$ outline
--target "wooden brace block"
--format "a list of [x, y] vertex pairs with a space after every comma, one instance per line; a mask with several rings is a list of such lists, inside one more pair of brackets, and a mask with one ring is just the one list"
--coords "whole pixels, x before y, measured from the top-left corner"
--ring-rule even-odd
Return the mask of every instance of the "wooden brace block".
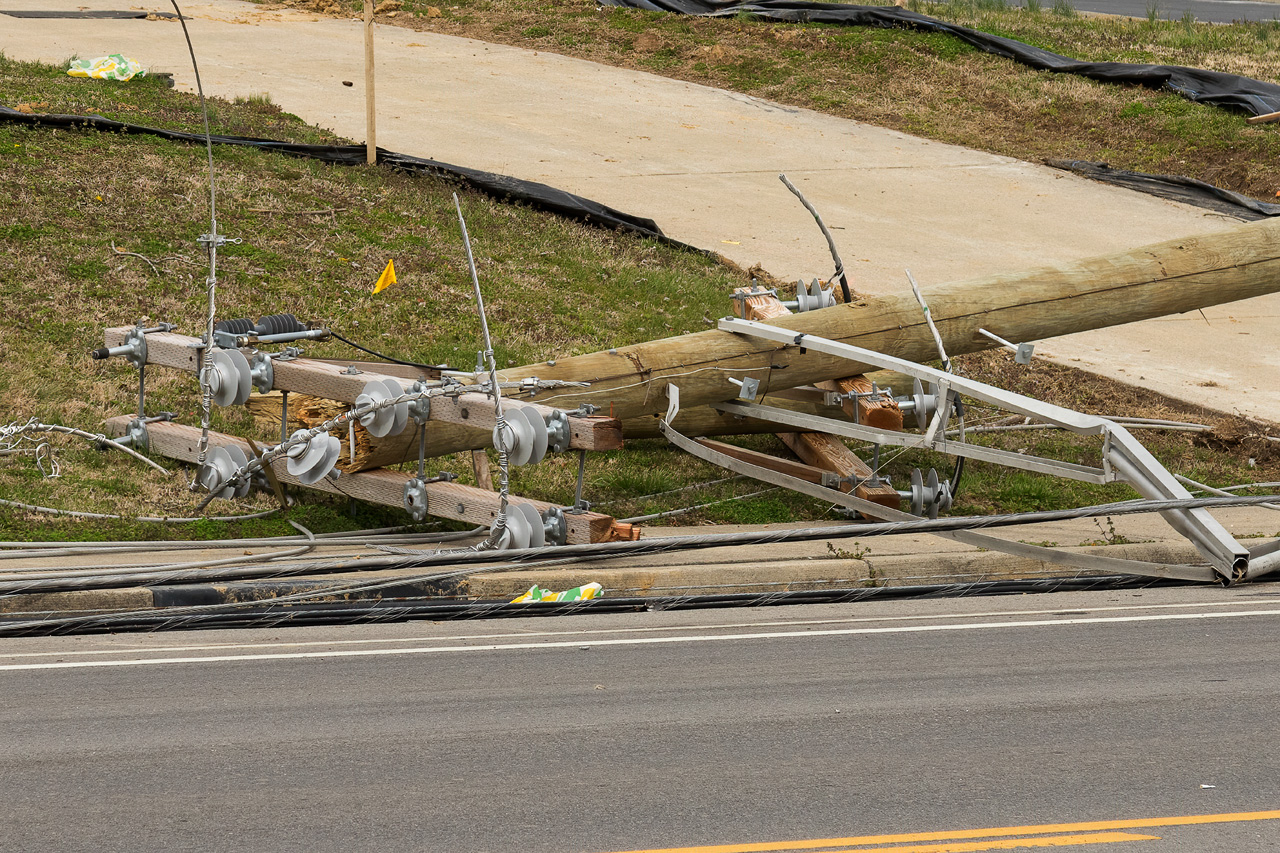
[[[735, 459], [812, 483], [822, 484], [824, 474], [828, 473], [824, 469], [800, 462], [784, 459], [734, 445], [702, 438], [695, 439], [696, 443]], [[848, 488], [842, 490], [847, 492]]]
[[[903, 415], [897, 402], [883, 394], [879, 401], [871, 401], [864, 397], [858, 397], [856, 415], [852, 399], [843, 401], [842, 406], [847, 416], [865, 425], [886, 430], [899, 431], [903, 430]], [[870, 394], [873, 390], [873, 383], [866, 376], [859, 375], [833, 380], [815, 382], [815, 386], [824, 391], [832, 391], [843, 394]]]
[[[437, 397], [432, 400], [429, 420], [461, 425], [492, 432], [497, 420], [492, 399], [487, 395], [479, 393], [465, 393], [454, 397]], [[570, 431], [570, 449], [601, 451], [620, 449], [624, 444], [621, 420], [605, 416], [586, 416], [567, 414]], [[518, 408], [532, 410], [544, 419], [556, 410], [551, 407], [525, 401], [503, 398], [503, 411]]]
[[[886, 395], [876, 402], [863, 397], [856, 398], [857, 411], [855, 415], [854, 401], [846, 400], [842, 405], [848, 416], [866, 425], [887, 430], [901, 431], [903, 427], [903, 416], [897, 403]], [[739, 287], [735, 292], [734, 311], [745, 319], [765, 322], [791, 313], [774, 294]], [[874, 384], [864, 376], [856, 375], [840, 379], [814, 383], [819, 389], [841, 393], [871, 394]]]
[[835, 472], [840, 476], [860, 483], [853, 493], [858, 497], [896, 510], [900, 507], [901, 499], [896, 490], [886, 484], [874, 487], [861, 482], [871, 477], [873, 470], [835, 436], [823, 433], [778, 433], [778, 435], [798, 457], [808, 464], [820, 469]]
[[[456, 483], [439, 482], [426, 484], [428, 511], [432, 516], [487, 526], [497, 517], [500, 499], [497, 493]], [[386, 506], [403, 506], [404, 484], [413, 474], [386, 469], [343, 474], [336, 482], [325, 478], [304, 487]], [[639, 539], [640, 526], [617, 522], [614, 518], [597, 513], [584, 512], [578, 514], [566, 513], [568, 544]], [[194, 463], [197, 458], [201, 430], [196, 427], [167, 422], [158, 422], [147, 426], [150, 452], [171, 458]], [[246, 440], [219, 432], [210, 432], [209, 447], [237, 445], [251, 456]], [[285, 459], [278, 459], [271, 467], [281, 483], [302, 486], [298, 479], [288, 473]], [[106, 420], [108, 435], [122, 436], [133, 416], [120, 416]], [[554, 504], [514, 496], [509, 499], [511, 503], [528, 503], [542, 513]]]

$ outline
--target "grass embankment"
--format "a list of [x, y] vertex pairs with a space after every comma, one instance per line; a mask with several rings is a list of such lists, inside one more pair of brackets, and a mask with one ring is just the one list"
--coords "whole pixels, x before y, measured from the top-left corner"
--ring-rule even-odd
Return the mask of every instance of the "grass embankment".
[[[88, 356], [106, 326], [165, 320], [195, 334], [203, 325], [205, 265], [194, 240], [208, 229], [207, 178], [204, 148], [145, 137], [0, 125], [0, 280], [6, 312], [0, 318], [0, 422], [40, 419], [96, 431], [104, 418], [133, 411], [137, 373], [120, 361], [92, 362]], [[478, 347], [479, 327], [469, 295], [470, 283], [448, 184], [365, 167], [335, 167], [258, 151], [216, 148], [220, 232], [244, 240], [220, 253], [220, 318], [291, 311], [400, 358], [470, 367]], [[468, 195], [463, 198], [501, 364], [526, 363], [705, 328], [705, 317], [727, 313], [729, 292], [746, 276], [701, 256]], [[0, 459], [0, 497], [68, 509], [138, 515], [188, 515], [197, 501], [186, 488], [189, 470], [165, 479], [120, 454], [102, 454], [78, 442], [53, 439], [63, 476], [45, 480], [29, 455]], [[0, 103], [57, 113], [96, 113], [142, 124], [189, 129], [201, 126], [196, 100], [147, 79], [122, 84], [75, 80], [56, 69], [0, 60]], [[402, 522], [398, 510], [348, 506], [307, 492], [306, 504], [278, 517], [250, 523], [177, 526], [61, 519], [0, 507], [0, 539], [157, 538], [289, 533], [288, 517], [319, 531]], [[618, 517], [722, 498], [756, 488], [738, 482], [654, 501], [636, 497], [722, 476], [722, 472], [650, 440], [590, 462], [587, 496]], [[1109, 413], [1186, 417], [1186, 413], [1070, 370], [1043, 364], [1013, 374], [999, 354], [963, 360], [970, 374], [998, 376], [1066, 404]], [[1131, 497], [1125, 487], [1094, 488], [971, 464], [957, 511], [1022, 510]], [[1152, 447], [1172, 468], [1218, 484], [1280, 477], [1280, 461], [1243, 445], [1214, 453], [1182, 435], [1158, 438]], [[264, 101], [212, 102], [213, 131], [312, 142], [335, 140]], [[681, 521], [758, 522], [830, 517], [829, 506], [780, 492], [760, 498], [722, 504]], [[196, 383], [190, 375], [148, 370], [148, 412], [173, 411], [185, 423], [198, 423]], [[515, 493], [568, 502], [575, 469], [569, 458], [554, 458], [514, 476]], [[992, 439], [1006, 446], [1088, 462], [1098, 450], [1055, 435], [1020, 433]], [[944, 459], [904, 453], [887, 468], [900, 484], [913, 464], [944, 466]], [[368, 289], [387, 259], [395, 258], [401, 282], [376, 297]], [[214, 426], [233, 432], [249, 431], [247, 413], [220, 409]], [[214, 506], [225, 513], [265, 509], [271, 501], [261, 496]], [[308, 346], [309, 355], [363, 358], [335, 343]], [[742, 442], [761, 450], [784, 452], [777, 439], [759, 436]], [[468, 461], [448, 458], [432, 466], [450, 468], [470, 480]]]
[[[1105, 161], [1118, 168], [1187, 175], [1265, 200], [1280, 192], [1280, 128], [1249, 125], [1242, 115], [1192, 103], [1173, 93], [1095, 83], [1075, 76], [1036, 71], [981, 52], [952, 37], [908, 31], [757, 22], [746, 19], [712, 19], [596, 6], [592, 0], [406, 0], [381, 4], [380, 22], [564, 54], [732, 90], [946, 142], [1030, 161], [1059, 158]], [[1067, 2], [1033, 3], [1031, 11], [997, 2], [932, 4], [912, 1], [912, 10], [1084, 60], [1171, 64], [1210, 69], [1280, 82], [1280, 21], [1221, 25], [1151, 19], [1137, 20], [1076, 15]], [[330, 0], [286, 0], [291, 5], [336, 13], [341, 7]]]

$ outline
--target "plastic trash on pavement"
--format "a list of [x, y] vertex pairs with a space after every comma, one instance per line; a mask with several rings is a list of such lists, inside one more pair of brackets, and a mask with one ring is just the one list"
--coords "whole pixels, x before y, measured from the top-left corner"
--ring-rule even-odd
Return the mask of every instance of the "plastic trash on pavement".
[[88, 60], [71, 60], [67, 74], [71, 76], [107, 80], [125, 81], [146, 75], [146, 69], [137, 61], [119, 54]]
[[603, 589], [600, 583], [593, 582], [558, 593], [541, 588], [536, 583], [525, 593], [515, 599], [510, 603], [524, 603], [541, 601], [564, 602], [589, 600], [602, 596]]

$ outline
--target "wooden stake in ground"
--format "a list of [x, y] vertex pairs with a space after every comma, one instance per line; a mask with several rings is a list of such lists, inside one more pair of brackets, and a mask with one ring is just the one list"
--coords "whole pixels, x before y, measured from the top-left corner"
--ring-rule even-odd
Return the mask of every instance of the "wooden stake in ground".
[[366, 109], [366, 156], [368, 165], [377, 163], [374, 65], [373, 18], [374, 5], [372, 0], [364, 0], [364, 34]]
[[478, 487], [488, 491], [493, 491], [492, 477], [487, 452], [482, 449], [476, 449], [471, 452], [472, 457], [473, 471]]

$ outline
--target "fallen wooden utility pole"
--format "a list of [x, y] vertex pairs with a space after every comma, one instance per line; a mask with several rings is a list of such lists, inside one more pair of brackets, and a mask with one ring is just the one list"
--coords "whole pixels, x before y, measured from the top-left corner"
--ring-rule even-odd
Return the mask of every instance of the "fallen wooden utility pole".
[[[1260, 220], [1223, 232], [1171, 241], [1124, 252], [1022, 272], [990, 276], [925, 289], [933, 316], [949, 354], [963, 354], [997, 346], [978, 331], [982, 327], [1010, 341], [1024, 342], [1123, 324], [1280, 291], [1280, 222]], [[758, 379], [758, 396], [845, 376], [868, 367], [792, 345], [771, 343], [718, 329], [499, 371], [500, 379], [517, 381], [530, 377], [591, 383], [591, 387], [543, 391], [537, 403], [571, 412], [586, 402], [620, 420], [655, 414], [667, 409], [667, 383], [678, 384], [684, 409], [738, 398], [741, 388], [729, 380]], [[775, 319], [777, 326], [918, 362], [934, 359], [938, 351], [914, 297], [908, 294], [874, 298]], [[352, 403], [374, 374], [348, 375], [338, 367], [300, 360], [276, 362], [275, 387]], [[437, 456], [491, 445], [491, 433], [468, 425], [461, 406], [432, 406], [432, 418], [456, 416], [452, 423], [433, 423], [428, 430], [428, 455]], [[147, 335], [147, 362], [196, 371], [199, 359], [190, 337], [161, 333]], [[605, 449], [608, 440], [596, 443], [595, 426], [574, 434], [592, 449]], [[108, 329], [107, 346], [118, 346], [131, 328]], [[503, 399], [516, 406], [515, 394]]]
[[[1280, 222], [1260, 221], [1217, 233], [1169, 241], [1119, 253], [1013, 273], [988, 276], [925, 289], [930, 308], [948, 352], [954, 355], [988, 349], [996, 345], [977, 331], [981, 327], [1014, 342], [1032, 341], [1179, 313], [1280, 291]], [[590, 354], [499, 371], [504, 380], [533, 375], [543, 379], [569, 379], [593, 383], [591, 388], [549, 392], [538, 399], [545, 404], [563, 406], [589, 402], [622, 419], [666, 409], [666, 384], [680, 386], [682, 406], [734, 399], [741, 389], [728, 379], [759, 379], [759, 393], [840, 377], [870, 366], [717, 330], [712, 330]], [[936, 359], [937, 351], [915, 298], [909, 294], [873, 298], [773, 320], [777, 326], [917, 361]]]

